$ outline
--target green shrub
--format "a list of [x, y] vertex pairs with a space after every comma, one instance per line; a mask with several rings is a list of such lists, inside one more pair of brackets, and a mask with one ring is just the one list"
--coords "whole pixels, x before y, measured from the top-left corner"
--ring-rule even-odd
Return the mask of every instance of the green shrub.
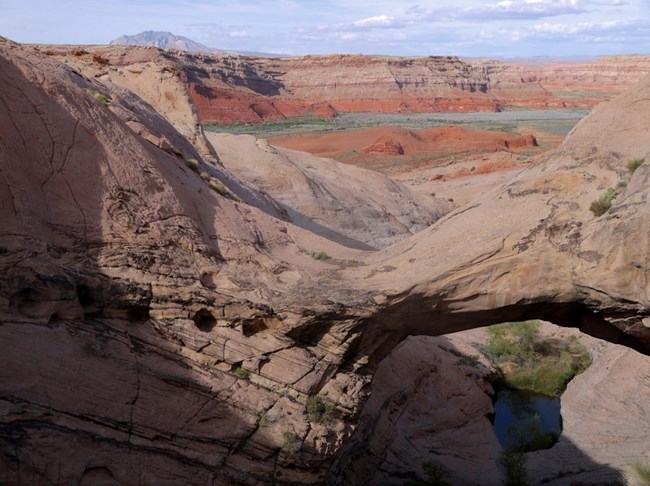
[[245, 380], [249, 379], [250, 375], [249, 371], [240, 366], [234, 366], [231, 371], [236, 376], [241, 379], [245, 379]]
[[503, 483], [504, 486], [528, 486], [530, 483], [526, 466], [526, 457], [524, 453], [511, 451], [503, 453], [499, 460], [500, 465], [503, 467], [506, 477]]
[[627, 485], [650, 486], [650, 463], [642, 461], [634, 461], [627, 466], [625, 476]]
[[505, 380], [508, 385], [514, 388], [528, 390], [550, 396], [559, 396], [573, 377], [582, 372], [591, 364], [589, 354], [581, 347], [573, 352], [565, 350], [560, 351], [558, 357], [554, 351], [547, 356], [539, 359], [537, 365], [513, 371]]
[[641, 159], [633, 159], [635, 160], [631, 160], [627, 165], [627, 168], [633, 173], [643, 162], [645, 160]]
[[199, 162], [195, 159], [189, 159], [185, 161], [187, 167], [193, 171], [197, 171], [199, 167]]
[[99, 103], [105, 106], [109, 105], [108, 104], [108, 100], [105, 95], [101, 94], [103, 93], [95, 92], [93, 96]]
[[476, 356], [468, 355], [464, 355], [457, 359], [456, 364], [459, 365], [463, 365], [473, 367], [475, 367], [479, 365], [480, 361]]
[[549, 339], [541, 339], [539, 335], [539, 323], [535, 321], [527, 321], [519, 323], [505, 323], [492, 326], [486, 329], [488, 340], [483, 349], [484, 353], [499, 370], [504, 363], [511, 363], [516, 366], [505, 367], [507, 373], [502, 370], [504, 383], [511, 388], [530, 391], [548, 396], [557, 396], [562, 393], [571, 379], [586, 369], [591, 363], [588, 351], [575, 339], [569, 339], [567, 343]]
[[228, 193], [226, 189], [222, 184], [215, 182], [211, 183], [210, 184], [210, 188], [222, 196], [227, 197]]
[[423, 463], [422, 468], [426, 477], [426, 484], [432, 486], [451, 486], [451, 483], [448, 481], [449, 477], [449, 471], [442, 464], [436, 463], [432, 461], [427, 461]]
[[319, 252], [304, 249], [300, 249], [301, 253], [307, 254], [316, 260], [320, 260], [322, 261], [331, 259], [331, 258], [326, 252], [322, 251], [317, 251]]
[[512, 361], [520, 364], [524, 364], [531, 361], [534, 357], [536, 349], [539, 345], [539, 322], [534, 320], [515, 323], [503, 323], [488, 327], [486, 330], [488, 337], [488, 341], [485, 347], [488, 356], [493, 362], [498, 363], [506, 361]]
[[299, 451], [301, 447], [301, 442], [297, 436], [293, 432], [286, 431], [282, 433], [283, 439], [282, 451], [283, 451], [290, 457], [294, 457]]
[[404, 486], [451, 486], [452, 483], [449, 480], [450, 474], [447, 468], [441, 464], [429, 460], [422, 463], [422, 469], [424, 473], [424, 479], [406, 482]]
[[265, 412], [259, 417], [258, 422], [258, 428], [262, 429], [266, 427], [272, 420], [271, 421], [267, 412]]
[[324, 401], [318, 395], [311, 395], [307, 397], [305, 405], [305, 411], [307, 418], [310, 422], [329, 422], [333, 420], [336, 414], [336, 407], [333, 403]]
[[208, 181], [212, 178], [211, 177], [208, 172], [202, 171], [200, 174], [201, 179], [203, 179], [204, 181]]
[[612, 188], [608, 188], [601, 196], [598, 200], [592, 202], [589, 209], [597, 216], [600, 216], [604, 214], [610, 209], [612, 202], [616, 195], [616, 191]]

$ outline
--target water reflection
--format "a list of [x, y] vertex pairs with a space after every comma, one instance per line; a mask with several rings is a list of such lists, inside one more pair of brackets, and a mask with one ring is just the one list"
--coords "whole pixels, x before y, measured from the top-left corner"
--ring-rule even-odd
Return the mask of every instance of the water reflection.
[[547, 397], [523, 391], [507, 389], [502, 389], [497, 392], [497, 399], [495, 403], [495, 409], [494, 430], [500, 443], [505, 450], [519, 452], [527, 452], [548, 448], [556, 443], [561, 431], [560, 399]]

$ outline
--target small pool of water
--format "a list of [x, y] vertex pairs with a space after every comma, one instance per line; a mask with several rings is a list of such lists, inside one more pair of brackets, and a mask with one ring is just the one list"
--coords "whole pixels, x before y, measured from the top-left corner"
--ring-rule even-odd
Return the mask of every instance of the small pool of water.
[[560, 410], [560, 398], [551, 398], [529, 392], [504, 388], [497, 391], [495, 406], [494, 430], [502, 447], [507, 450], [517, 449], [526, 452], [548, 448], [556, 443], [562, 430], [562, 422]]

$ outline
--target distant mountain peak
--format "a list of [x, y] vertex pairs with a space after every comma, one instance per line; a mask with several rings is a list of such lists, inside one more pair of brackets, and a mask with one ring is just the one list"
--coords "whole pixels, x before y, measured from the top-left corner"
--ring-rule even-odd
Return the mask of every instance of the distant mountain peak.
[[217, 50], [208, 47], [202, 44], [185, 37], [175, 35], [170, 32], [154, 31], [145, 31], [138, 34], [132, 35], [123, 35], [110, 42], [111, 45], [124, 45], [151, 46], [166, 49], [177, 49], [186, 51], [201, 52], [217, 52]]

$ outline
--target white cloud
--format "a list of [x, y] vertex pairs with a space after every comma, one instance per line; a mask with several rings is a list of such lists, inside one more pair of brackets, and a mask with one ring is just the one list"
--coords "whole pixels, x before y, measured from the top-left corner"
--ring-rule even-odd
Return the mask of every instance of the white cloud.
[[364, 28], [383, 27], [387, 27], [391, 26], [395, 23], [393, 18], [385, 15], [381, 15], [358, 20], [352, 23], [355, 27]]
[[621, 20], [611, 20], [613, 21], [591, 22], [582, 22], [569, 24], [561, 23], [554, 24], [550, 23], [537, 24], [532, 27], [532, 34], [544, 34], [549, 33], [553, 34], [570, 35], [585, 33], [595, 33], [599, 34], [605, 32], [627, 30], [634, 26], [633, 22]]
[[553, 17], [562, 15], [584, 13], [586, 9], [581, 0], [503, 0], [498, 2], [462, 8], [454, 7], [430, 8], [424, 8], [418, 5], [412, 6], [405, 13], [417, 21], [426, 21], [430, 22], [439, 20], [448, 21], [476, 21], [518, 19], [538, 19], [546, 17]]
[[230, 38], [235, 38], [239, 39], [248, 38], [250, 37], [250, 35], [247, 31], [241, 30], [234, 30], [236, 31], [232, 31], [228, 34]]
[[385, 15], [378, 15], [357, 20], [350, 23], [344, 23], [319, 26], [318, 31], [341, 32], [352, 32], [371, 31], [377, 29], [384, 29], [399, 28], [403, 25], [393, 17]]

